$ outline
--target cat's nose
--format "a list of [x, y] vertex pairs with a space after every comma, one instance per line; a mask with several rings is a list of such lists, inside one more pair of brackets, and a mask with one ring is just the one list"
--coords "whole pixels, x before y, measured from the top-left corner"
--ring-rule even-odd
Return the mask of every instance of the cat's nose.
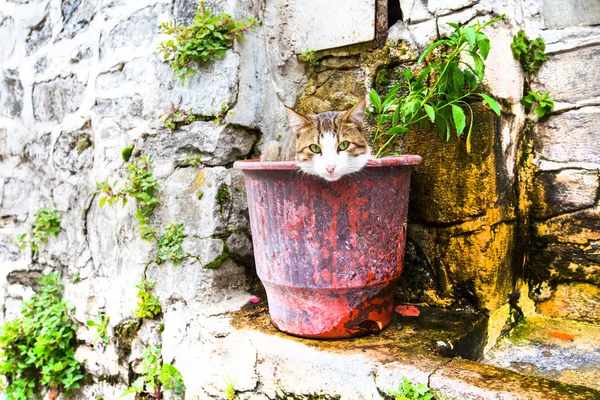
[[335, 165], [329, 165], [325, 167], [326, 171], [330, 174], [333, 174], [335, 170]]

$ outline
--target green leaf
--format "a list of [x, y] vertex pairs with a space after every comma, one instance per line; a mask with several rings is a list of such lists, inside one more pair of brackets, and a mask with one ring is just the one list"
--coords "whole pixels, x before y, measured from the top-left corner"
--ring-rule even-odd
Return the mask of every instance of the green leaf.
[[476, 34], [474, 28], [472, 26], [465, 28], [463, 31], [463, 33], [468, 42], [471, 47], [475, 46], [476, 42]]
[[107, 200], [107, 197], [104, 197], [100, 198], [99, 202], [99, 206], [102, 207], [104, 206]]
[[483, 93], [479, 93], [479, 94], [488, 104], [496, 114], [500, 116], [501, 114], [500, 106], [499, 105], [494, 99], [487, 95]]
[[369, 93], [369, 98], [371, 103], [374, 107], [379, 113], [382, 111], [381, 102], [380, 96], [379, 95], [374, 88]]
[[490, 43], [489, 39], [485, 39], [478, 42], [478, 46], [480, 51], [481, 56], [484, 60], [487, 59], [488, 55], [490, 51]]
[[475, 67], [475, 71], [478, 78], [479, 82], [483, 81], [485, 70], [485, 65], [483, 61], [479, 55], [477, 53], [471, 52], [471, 55], [473, 59]]
[[437, 47], [444, 43], [445, 41], [440, 40], [433, 43], [426, 48], [419, 58], [417, 62], [417, 64], [420, 64], [427, 55]]
[[464, 112], [461, 107], [458, 106], [454, 104], [452, 104], [452, 115], [454, 120], [455, 128], [457, 132], [457, 136], [461, 136], [463, 132], [466, 125], [466, 118]]
[[403, 133], [406, 133], [408, 130], [409, 129], [403, 126], [396, 126], [389, 129], [384, 132], [385, 135], [395, 135]]
[[426, 104], [425, 103], [424, 108], [432, 123], [436, 122], [435, 121], [435, 112], [432, 106]]

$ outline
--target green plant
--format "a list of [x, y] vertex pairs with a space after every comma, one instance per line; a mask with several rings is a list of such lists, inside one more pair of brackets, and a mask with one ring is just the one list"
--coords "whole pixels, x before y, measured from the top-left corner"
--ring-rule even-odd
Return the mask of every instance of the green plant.
[[539, 37], [532, 41], [523, 30], [521, 30], [513, 37], [513, 41], [511, 47], [514, 57], [519, 61], [526, 73], [527, 85], [531, 84], [532, 77], [536, 75], [543, 63], [550, 58], [545, 53], [545, 44], [542, 38]]
[[151, 319], [161, 313], [162, 309], [159, 301], [159, 297], [154, 295], [150, 292], [156, 283], [143, 279], [136, 287], [138, 290], [137, 298], [139, 298], [137, 308], [134, 313], [134, 316], [138, 318], [147, 318]]
[[89, 327], [96, 327], [97, 335], [94, 340], [93, 345], [97, 343], [98, 339], [102, 338], [103, 342], [108, 345], [110, 339], [108, 334], [108, 330], [107, 326], [110, 319], [110, 316], [105, 317], [102, 312], [98, 311], [98, 322], [91, 320], [87, 320], [86, 325]]
[[225, 386], [224, 390], [225, 394], [225, 398], [228, 400], [232, 400], [236, 398], [237, 396], [236, 390], [235, 387], [236, 381], [233, 380], [228, 376], [225, 382]]
[[71, 313], [75, 310], [62, 299], [63, 287], [60, 281], [60, 273], [52, 273], [41, 278], [39, 290], [29, 301], [23, 303], [21, 315], [18, 319], [6, 322], [0, 329], [0, 374], [6, 377], [8, 383], [5, 390], [7, 399], [21, 400], [35, 398], [42, 387], [49, 389], [54, 395], [61, 393], [68, 395], [72, 389], [78, 388], [84, 377], [82, 367], [74, 357], [77, 341], [76, 336], [77, 324], [71, 319]]
[[161, 23], [160, 28], [161, 33], [173, 36], [165, 42], [160, 43], [159, 50], [163, 55], [164, 59], [170, 61], [170, 65], [176, 77], [181, 80], [182, 86], [186, 77], [196, 73], [190, 64], [191, 62], [202, 63], [214, 59], [224, 58], [227, 50], [231, 48], [235, 37], [239, 39], [259, 22], [251, 17], [237, 22], [227, 13], [213, 14], [212, 9], [206, 6], [204, 0], [200, 0], [198, 8], [195, 12], [194, 19], [191, 25], [186, 27], [172, 21]]
[[177, 103], [170, 101], [170, 107], [163, 112], [158, 118], [163, 118], [163, 125], [173, 131], [179, 126], [184, 125], [190, 124], [197, 119], [193, 113], [193, 109], [191, 107], [188, 111], [182, 110], [180, 108], [182, 102], [182, 98], [183, 97], [179, 96]]
[[200, 155], [197, 155], [193, 157], [186, 156], [184, 160], [183, 161], [184, 166], [196, 167], [200, 165], [201, 163]]
[[127, 167], [128, 174], [126, 175], [127, 182], [120, 190], [116, 190], [106, 182], [103, 184], [97, 183], [98, 190], [94, 193], [102, 193], [105, 195], [99, 199], [99, 204], [102, 208], [106, 203], [113, 205], [120, 201], [125, 207], [129, 196], [137, 200], [137, 210], [135, 215], [140, 224], [139, 230], [142, 238], [148, 240], [153, 239], [156, 235], [156, 229], [148, 223], [150, 214], [154, 209], [159, 201], [156, 195], [159, 188], [159, 183], [153, 175], [151, 168], [151, 159], [145, 155], [139, 163], [132, 162]]
[[[49, 237], [53, 237], [57, 236], [61, 229], [60, 225], [61, 219], [56, 210], [49, 207], [42, 207], [34, 215], [35, 219], [32, 232], [31, 240], [28, 241], [31, 246], [31, 249], [35, 251], [39, 250], [39, 244], [47, 242]], [[17, 235], [13, 241], [16, 244], [23, 250], [27, 247], [28, 242], [26, 233]]]
[[168, 390], [180, 394], [184, 393], [185, 387], [180, 373], [173, 365], [162, 363], [161, 349], [150, 345], [143, 351], [142, 358], [141, 374], [126, 391], [124, 394], [135, 393], [146, 394], [150, 397], [156, 399], [161, 399], [164, 390]]
[[76, 148], [79, 154], [80, 154], [88, 148], [91, 147], [92, 143], [89, 137], [90, 136], [85, 135], [83, 139], [78, 140], [76, 144]]
[[536, 104], [535, 113], [541, 118], [550, 113], [554, 107], [554, 101], [549, 97], [549, 93], [547, 92], [541, 94], [530, 89], [533, 78], [537, 74], [543, 63], [549, 59], [545, 53], [545, 44], [541, 36], [532, 41], [522, 29], [517, 35], [513, 37], [513, 42], [511, 45], [514, 57], [519, 61], [525, 72], [525, 89], [527, 93], [520, 102], [525, 106], [526, 113], [530, 111]]
[[216, 117], [213, 122], [214, 125], [218, 125], [222, 123], [224, 119], [228, 114], [233, 116], [236, 115], [232, 112], [229, 112], [229, 106], [227, 103], [223, 102], [220, 107], [220, 111], [217, 113]]
[[[386, 97], [382, 99], [375, 89], [370, 90], [369, 97], [373, 109], [368, 112], [376, 119], [376, 128], [373, 138], [373, 143], [380, 146], [375, 157], [380, 157], [388, 146], [401, 134], [406, 133], [411, 125], [426, 123], [427, 120], [435, 124], [442, 138], [450, 139], [452, 129], [459, 138], [465, 131], [467, 120], [463, 107], [470, 113], [466, 144], [467, 151], [470, 152], [473, 121], [473, 109], [467, 101], [477, 95], [489, 105], [496, 114], [500, 115], [500, 108], [497, 102], [489, 96], [477, 91], [485, 75], [485, 60], [490, 52], [490, 42], [483, 29], [503, 18], [502, 16], [482, 24], [478, 23], [467, 27], [461, 27], [455, 23], [448, 23], [454, 30], [448, 38], [439, 40], [428, 46], [418, 59], [419, 66], [427, 56], [438, 47], [442, 50], [429, 65], [421, 69], [417, 74], [410, 70], [404, 71], [404, 81], [392, 87]], [[465, 62], [470, 57], [470, 63]]]
[[184, 233], [184, 227], [182, 223], [172, 223], [159, 238], [157, 245], [158, 251], [153, 261], [160, 265], [166, 261], [170, 261], [175, 265], [177, 265], [188, 256], [183, 250], [183, 241], [186, 236]]
[[402, 377], [402, 381], [399, 385], [397, 391], [391, 391], [387, 393], [392, 396], [397, 400], [429, 400], [433, 399], [433, 394], [429, 393], [429, 388], [423, 384], [413, 385], [406, 377]]
[[541, 118], [550, 113], [554, 107], [554, 101], [549, 97], [549, 93], [547, 92], [541, 94], [535, 91], [529, 91], [527, 95], [522, 98], [521, 102], [525, 107], [525, 109], [528, 113], [535, 104], [535, 113]]
[[314, 67], [319, 66], [320, 62], [315, 56], [315, 51], [311, 49], [306, 49], [302, 51], [301, 50], [300, 56], [299, 56], [302, 61], [308, 63], [309, 66]]

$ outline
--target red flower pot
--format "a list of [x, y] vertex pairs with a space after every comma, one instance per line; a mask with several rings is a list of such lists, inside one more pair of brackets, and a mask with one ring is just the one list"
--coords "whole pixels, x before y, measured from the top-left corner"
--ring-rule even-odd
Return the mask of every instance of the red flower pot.
[[244, 172], [257, 273], [266, 290], [272, 323], [280, 330], [293, 335], [312, 338], [335, 338], [352, 337], [380, 331], [389, 324], [393, 310], [393, 292], [403, 266], [410, 179], [410, 166], [422, 162], [421, 156], [407, 155], [400, 157], [389, 157], [370, 161], [363, 170], [334, 182], [303, 174], [296, 166], [296, 162], [261, 162], [257, 160], [239, 161], [233, 165]]

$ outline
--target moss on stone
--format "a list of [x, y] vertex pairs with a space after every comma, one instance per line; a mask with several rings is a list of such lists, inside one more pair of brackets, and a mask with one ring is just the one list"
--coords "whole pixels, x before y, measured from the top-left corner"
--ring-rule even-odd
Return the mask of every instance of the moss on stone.
[[226, 249], [226, 245], [224, 245], [224, 249], [222, 253], [216, 258], [211, 262], [205, 265], [204, 264], [204, 268], [209, 269], [218, 269], [224, 261], [228, 259], [229, 258], [229, 254], [227, 250]]
[[122, 149], [121, 154], [122, 158], [124, 162], [128, 162], [130, 159], [132, 155], [135, 145], [131, 145]]

